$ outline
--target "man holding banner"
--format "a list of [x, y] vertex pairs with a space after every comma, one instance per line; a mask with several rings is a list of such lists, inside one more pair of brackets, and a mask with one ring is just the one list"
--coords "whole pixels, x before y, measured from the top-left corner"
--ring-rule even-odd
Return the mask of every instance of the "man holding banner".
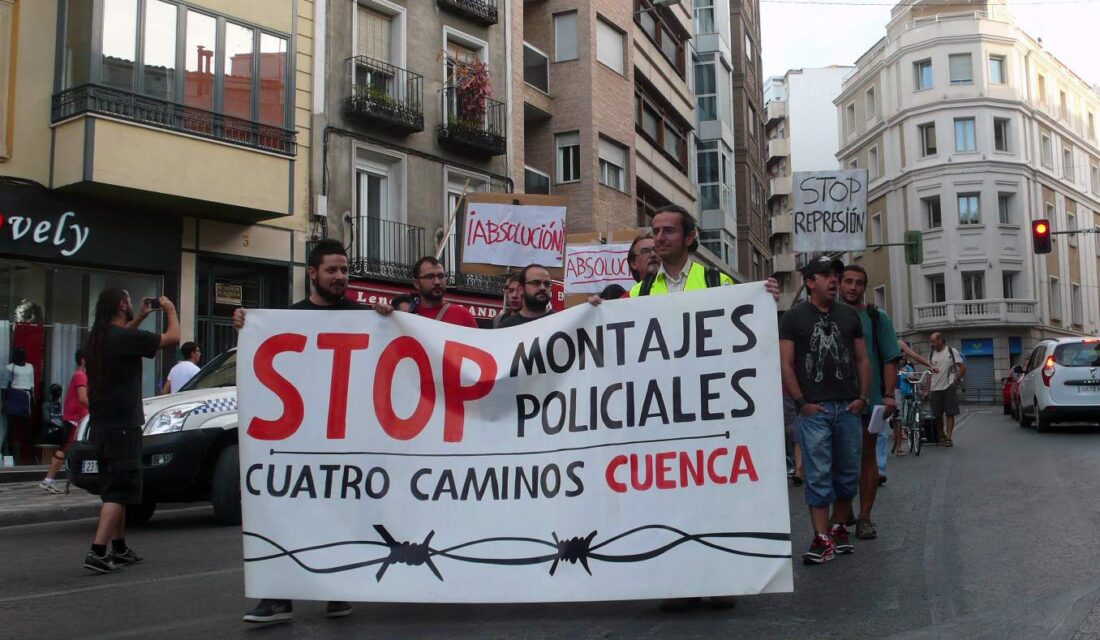
[[516, 326], [540, 319], [553, 312], [549, 307], [550, 299], [550, 293], [553, 282], [547, 269], [541, 265], [533, 264], [521, 270], [518, 275], [522, 291], [523, 307], [519, 312], [506, 319], [500, 324], [501, 328]]

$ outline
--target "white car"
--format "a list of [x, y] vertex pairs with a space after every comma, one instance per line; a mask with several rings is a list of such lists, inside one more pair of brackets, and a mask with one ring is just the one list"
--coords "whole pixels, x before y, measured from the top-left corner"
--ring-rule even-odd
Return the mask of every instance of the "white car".
[[1100, 337], [1082, 338], [1045, 339], [1032, 351], [1019, 384], [1019, 422], [1022, 428], [1034, 423], [1039, 432], [1048, 431], [1053, 423], [1069, 421], [1094, 422], [1100, 419]]

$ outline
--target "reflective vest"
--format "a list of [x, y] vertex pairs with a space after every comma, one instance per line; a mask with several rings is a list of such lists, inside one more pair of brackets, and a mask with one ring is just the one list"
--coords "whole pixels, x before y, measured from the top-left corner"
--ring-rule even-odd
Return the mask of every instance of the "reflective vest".
[[[707, 268], [702, 264], [693, 261], [684, 287], [684, 291], [707, 289], [706, 274]], [[664, 295], [670, 293], [663, 273], [658, 272], [655, 277], [649, 295]], [[719, 285], [723, 286], [736, 284], [729, 276], [719, 273]], [[630, 297], [636, 297], [640, 296], [644, 279], [643, 282], [636, 283], [630, 292]]]

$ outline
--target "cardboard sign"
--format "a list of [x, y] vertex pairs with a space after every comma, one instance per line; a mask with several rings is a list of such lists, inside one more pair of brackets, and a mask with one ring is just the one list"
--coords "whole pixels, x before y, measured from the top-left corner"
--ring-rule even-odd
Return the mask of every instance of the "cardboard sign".
[[353, 311], [252, 311], [240, 336], [238, 378], [245, 584], [248, 597], [389, 602], [564, 602], [746, 594], [792, 590], [790, 527], [781, 409], [777, 327], [775, 303], [759, 282], [664, 297], [608, 301], [598, 307], [583, 305], [520, 326], [490, 331], [462, 328], [399, 312], [389, 316]]
[[530, 264], [540, 264], [552, 268], [560, 268], [563, 264], [566, 239], [566, 207], [556, 201], [542, 203], [530, 196], [517, 197], [511, 201], [500, 202], [484, 201], [484, 196], [470, 195], [466, 205], [462, 233], [462, 263], [518, 267]]
[[630, 271], [630, 266], [627, 261], [627, 253], [630, 247], [630, 243], [566, 245], [565, 290], [567, 294], [580, 293], [599, 293], [612, 284], [617, 284], [629, 291], [635, 283]]
[[793, 250], [797, 252], [824, 252], [861, 251], [866, 249], [867, 195], [867, 170], [839, 170], [827, 171], [795, 172], [793, 177], [794, 223], [793, 236]]

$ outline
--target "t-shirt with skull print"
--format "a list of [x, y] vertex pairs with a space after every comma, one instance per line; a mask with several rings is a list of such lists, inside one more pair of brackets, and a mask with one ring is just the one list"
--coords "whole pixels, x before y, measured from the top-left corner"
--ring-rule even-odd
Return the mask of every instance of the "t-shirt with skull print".
[[855, 357], [854, 340], [863, 338], [862, 326], [858, 311], [854, 307], [837, 301], [828, 312], [823, 312], [807, 300], [793, 307], [783, 315], [779, 330], [780, 339], [793, 341], [795, 348], [794, 368], [805, 402], [812, 403], [839, 401], [848, 402], [860, 397], [860, 384]]

